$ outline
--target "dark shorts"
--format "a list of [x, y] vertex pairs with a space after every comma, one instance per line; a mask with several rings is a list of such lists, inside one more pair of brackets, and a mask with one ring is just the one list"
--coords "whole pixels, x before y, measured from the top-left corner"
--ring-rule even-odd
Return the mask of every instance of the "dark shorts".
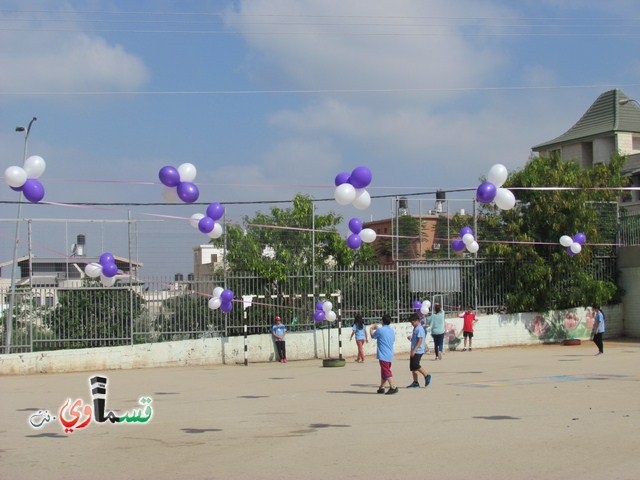
[[424, 354], [419, 354], [415, 353], [413, 357], [410, 357], [410, 363], [409, 367], [411, 372], [420, 370], [421, 367], [420, 362], [423, 355]]
[[379, 363], [381, 368], [381, 376], [382, 380], [386, 380], [392, 377], [393, 375], [391, 369], [391, 362], [384, 361], [379, 359]]
[[473, 338], [474, 335], [473, 332], [465, 332], [467, 331], [463, 332], [463, 337], [466, 338]]

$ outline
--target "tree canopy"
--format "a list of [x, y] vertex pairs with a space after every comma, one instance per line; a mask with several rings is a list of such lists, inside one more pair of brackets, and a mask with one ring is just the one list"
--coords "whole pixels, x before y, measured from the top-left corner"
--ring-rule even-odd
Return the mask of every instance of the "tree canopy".
[[[351, 267], [355, 265], [368, 265], [378, 263], [371, 244], [364, 244], [357, 250], [351, 250], [338, 231], [338, 226], [343, 220], [342, 216], [333, 212], [323, 215], [315, 214], [313, 201], [309, 196], [298, 194], [293, 198], [293, 207], [284, 209], [273, 206], [268, 213], [257, 212], [253, 218], [247, 216], [243, 218], [244, 225], [229, 225], [226, 232], [227, 264], [229, 268], [238, 271], [251, 271], [268, 280], [283, 280], [292, 272], [296, 274], [311, 271], [315, 257], [315, 267], [322, 268], [329, 266], [341, 268]], [[222, 240], [213, 242], [221, 246]]]
[[[493, 243], [483, 248], [483, 254], [503, 257], [506, 261], [505, 272], [510, 276], [508, 283], [511, 291], [507, 296], [507, 308], [509, 312], [526, 311], [544, 311], [555, 308], [568, 308], [615, 301], [619, 293], [614, 277], [607, 280], [598, 280], [603, 275], [597, 275], [599, 257], [614, 255], [613, 247], [586, 245], [580, 254], [572, 256], [558, 242], [562, 235], [573, 236], [580, 231], [586, 235], [588, 244], [615, 244], [618, 187], [626, 186], [627, 180], [621, 173], [626, 158], [615, 154], [608, 163], [597, 164], [590, 168], [583, 168], [575, 162], [564, 162], [558, 158], [537, 157], [530, 160], [523, 169], [512, 174], [503, 187], [512, 189], [519, 201], [513, 210], [497, 212], [495, 207], [484, 207], [484, 226], [504, 233], [504, 240], [514, 243]], [[528, 187], [576, 187], [572, 189], [553, 188], [541, 190], [525, 189]]]

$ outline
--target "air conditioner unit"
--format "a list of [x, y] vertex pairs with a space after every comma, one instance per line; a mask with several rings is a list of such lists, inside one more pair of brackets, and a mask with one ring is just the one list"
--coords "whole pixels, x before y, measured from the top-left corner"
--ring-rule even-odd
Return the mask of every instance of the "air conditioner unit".
[[432, 249], [435, 250], [439, 250], [441, 248], [441, 244], [439, 243], [433, 243]]

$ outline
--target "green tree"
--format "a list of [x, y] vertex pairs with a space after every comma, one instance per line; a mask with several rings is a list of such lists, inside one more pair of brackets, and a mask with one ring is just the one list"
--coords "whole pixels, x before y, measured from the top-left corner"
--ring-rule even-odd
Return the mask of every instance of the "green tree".
[[144, 299], [136, 293], [128, 289], [116, 288], [83, 289], [58, 290], [58, 305], [43, 321], [59, 340], [66, 340], [61, 344], [66, 348], [77, 348], [124, 344], [129, 343], [131, 336], [131, 318], [135, 319], [140, 316]]
[[[341, 267], [376, 264], [376, 258], [370, 244], [364, 244], [356, 251], [350, 250], [337, 228], [342, 221], [342, 216], [332, 212], [325, 215], [315, 215], [313, 201], [309, 196], [298, 194], [293, 200], [293, 207], [284, 209], [272, 207], [268, 213], [259, 212], [252, 218], [244, 216], [244, 226], [228, 225], [226, 234], [227, 266], [236, 271], [250, 271], [269, 281], [282, 282], [291, 274], [311, 273], [314, 256], [313, 245], [315, 237], [315, 266], [323, 268], [329, 265]], [[216, 240], [215, 244], [223, 246], [222, 240]], [[311, 230], [313, 226], [315, 235]]]
[[[506, 233], [504, 240], [523, 243], [495, 243], [483, 246], [482, 255], [503, 257], [507, 284], [510, 288], [507, 298], [507, 310], [511, 312], [526, 311], [543, 311], [584, 306], [594, 302], [605, 304], [619, 299], [619, 291], [614, 278], [599, 280], [594, 270], [599, 255], [611, 254], [611, 250], [587, 246], [577, 255], [571, 257], [559, 243], [561, 235], [573, 236], [580, 231], [587, 236], [587, 243], [615, 243], [615, 210], [609, 202], [617, 202], [618, 191], [606, 188], [626, 186], [627, 181], [621, 172], [626, 158], [615, 154], [608, 163], [595, 165], [591, 168], [583, 168], [575, 162], [563, 162], [557, 158], [535, 157], [523, 169], [512, 174], [504, 186], [513, 190], [519, 202], [513, 210], [500, 212], [493, 207], [482, 207], [487, 227]], [[537, 190], [517, 189], [517, 187], [570, 187], [566, 189]]]

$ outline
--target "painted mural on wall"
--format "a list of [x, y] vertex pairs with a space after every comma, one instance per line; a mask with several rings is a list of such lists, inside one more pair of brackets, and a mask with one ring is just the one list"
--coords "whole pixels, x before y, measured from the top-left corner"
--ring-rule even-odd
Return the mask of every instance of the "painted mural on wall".
[[547, 315], [540, 314], [533, 317], [528, 323], [527, 328], [531, 335], [542, 341], [560, 341], [566, 339], [589, 339], [594, 323], [594, 312], [590, 309], [586, 309], [581, 317], [576, 311], [553, 312]]

